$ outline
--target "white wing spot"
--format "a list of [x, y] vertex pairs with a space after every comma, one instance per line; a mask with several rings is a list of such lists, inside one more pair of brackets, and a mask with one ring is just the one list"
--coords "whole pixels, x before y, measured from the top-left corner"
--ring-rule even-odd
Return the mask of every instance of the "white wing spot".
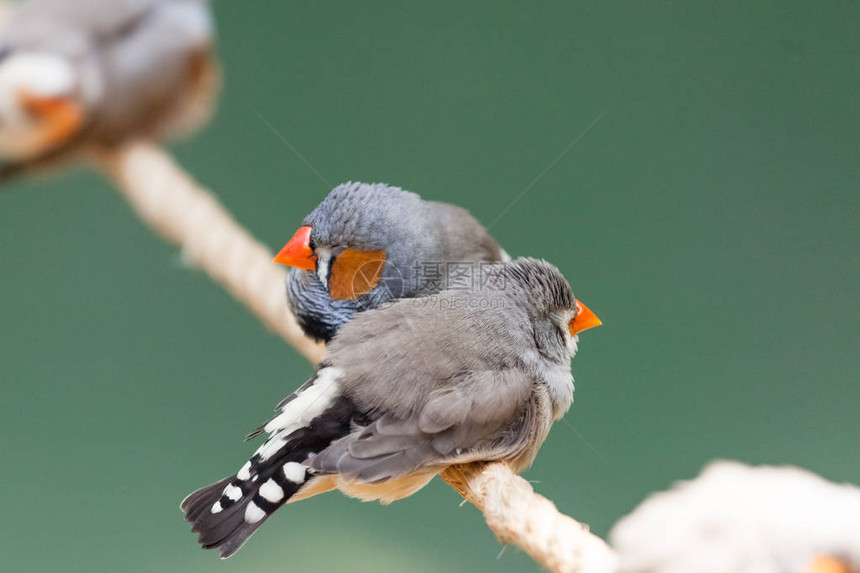
[[295, 462], [289, 462], [285, 464], [283, 469], [285, 477], [290, 481], [297, 484], [305, 483], [306, 466]]
[[269, 479], [259, 488], [259, 494], [266, 500], [272, 503], [278, 503], [284, 498], [284, 491], [278, 484], [271, 479]]
[[266, 517], [266, 513], [261, 509], [252, 501], [248, 505], [245, 512], [245, 521], [249, 523], [256, 523], [260, 521]]
[[220, 501], [215, 503], [211, 509], [211, 513], [214, 514], [220, 513], [223, 509], [221, 505]]

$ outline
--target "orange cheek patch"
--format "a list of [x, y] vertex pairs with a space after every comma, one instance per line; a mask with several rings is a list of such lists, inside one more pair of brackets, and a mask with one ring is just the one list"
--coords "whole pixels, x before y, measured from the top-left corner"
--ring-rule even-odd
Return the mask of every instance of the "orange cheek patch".
[[347, 299], [354, 299], [369, 292], [379, 284], [386, 259], [385, 251], [362, 251], [347, 249], [334, 260], [329, 277], [329, 293], [332, 299], [342, 300]]

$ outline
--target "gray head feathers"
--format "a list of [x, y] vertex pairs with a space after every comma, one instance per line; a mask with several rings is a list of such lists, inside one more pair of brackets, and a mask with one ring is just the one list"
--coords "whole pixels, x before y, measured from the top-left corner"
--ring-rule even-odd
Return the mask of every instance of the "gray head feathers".
[[417, 194], [405, 191], [399, 188], [378, 183], [368, 184], [348, 182], [335, 187], [323, 201], [304, 219], [303, 224], [313, 226], [312, 246], [348, 246], [363, 250], [385, 249], [397, 241], [408, 242], [407, 237], [413, 234], [403, 223], [408, 222], [423, 226], [418, 219], [424, 212], [421, 199]]
[[[308, 335], [326, 341], [356, 313], [397, 299], [431, 295], [444, 288], [446, 269], [454, 263], [472, 264], [472, 272], [477, 272], [477, 265], [501, 261], [503, 251], [482, 225], [464, 209], [448, 204], [422, 200], [417, 194], [380, 183], [372, 184], [349, 182], [336, 187], [316, 209], [304, 219], [303, 224], [311, 227], [310, 246], [319, 254], [321, 250], [328, 250], [332, 258], [345, 248], [363, 251], [384, 251], [385, 262], [378, 285], [369, 292], [348, 300], [332, 300], [327, 287], [314, 271], [292, 270], [288, 289], [291, 308]], [[331, 269], [333, 261], [329, 260], [324, 264]]]
[[520, 258], [507, 264], [501, 264], [494, 267], [505, 279], [505, 288], [509, 284], [522, 296], [527, 299], [522, 304], [537, 313], [549, 314], [554, 312], [571, 310], [575, 309], [575, 297], [569, 284], [557, 267], [543, 260], [532, 258]]

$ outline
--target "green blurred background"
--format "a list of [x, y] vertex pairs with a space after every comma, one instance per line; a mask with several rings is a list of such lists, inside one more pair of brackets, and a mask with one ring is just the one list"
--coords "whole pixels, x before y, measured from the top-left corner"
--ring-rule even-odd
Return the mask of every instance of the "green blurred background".
[[[694, 474], [715, 457], [807, 467], [833, 480], [860, 482], [860, 299], [860, 196], [860, 5], [856, 2], [372, 2], [255, 1], [215, 3], [227, 83], [219, 114], [208, 130], [174, 148], [184, 167], [217, 192], [236, 217], [272, 248], [280, 247], [329, 189], [260, 119], [261, 114], [332, 184], [348, 180], [382, 181], [466, 207], [489, 224], [604, 112], [602, 117], [491, 229], [510, 254], [543, 256], [557, 264], [606, 325], [585, 335], [575, 362], [576, 404], [548, 440], [527, 478], [563, 511], [590, 524], [601, 535], [648, 494]], [[389, 508], [329, 495], [283, 509], [230, 561], [200, 551], [176, 507], [185, 494], [236, 469], [253, 449], [241, 439], [311, 372], [309, 365], [200, 273], [183, 269], [178, 251], [153, 237], [101, 178], [82, 170], [47, 181], [22, 182], [0, 197], [0, 438], [1, 570], [12, 572], [222, 572], [320, 570], [391, 572], [537, 571], [518, 549], [501, 550], [479, 514], [440, 482]]]

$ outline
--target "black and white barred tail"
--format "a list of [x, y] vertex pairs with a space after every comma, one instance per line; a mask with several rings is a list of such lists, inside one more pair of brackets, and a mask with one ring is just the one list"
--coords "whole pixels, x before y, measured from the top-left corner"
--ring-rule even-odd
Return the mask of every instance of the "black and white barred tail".
[[246, 464], [238, 474], [190, 494], [180, 505], [186, 519], [192, 524], [192, 531], [199, 534], [199, 542], [206, 549], [219, 548], [222, 558], [227, 558], [238, 550], [264, 521], [300, 489], [309, 478], [306, 466], [302, 463], [307, 457], [307, 452], [299, 450], [286, 455], [276, 463], [258, 467], [259, 473], [250, 473], [254, 458]]
[[354, 412], [352, 404], [338, 394], [336, 381], [339, 370], [323, 368], [314, 377], [279, 405], [281, 414], [251, 434], [249, 438], [268, 431], [269, 437], [237, 474], [190, 494], [180, 506], [193, 531], [199, 534], [199, 543], [206, 549], [219, 548], [222, 558], [227, 558], [238, 550], [262, 523], [302, 488], [312, 477], [305, 463], [312, 457], [349, 432]]

